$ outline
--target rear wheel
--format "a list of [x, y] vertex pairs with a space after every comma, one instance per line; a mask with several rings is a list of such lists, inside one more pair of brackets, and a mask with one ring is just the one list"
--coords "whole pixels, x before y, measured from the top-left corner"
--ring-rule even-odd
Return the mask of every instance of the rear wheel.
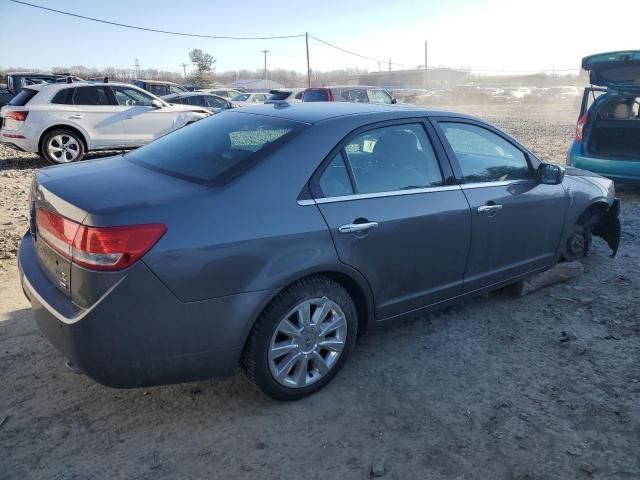
[[313, 276], [298, 281], [279, 294], [265, 310], [253, 328], [243, 354], [242, 365], [249, 379], [253, 382], [266, 394], [278, 400], [297, 400], [313, 393], [325, 386], [341, 368], [354, 345], [357, 331], [356, 309], [352, 299], [344, 288], [336, 282], [321, 276]]
[[52, 164], [60, 164], [69, 163], [81, 160], [85, 154], [84, 143], [78, 134], [70, 130], [62, 129], [57, 129], [48, 133], [42, 141], [41, 150], [42, 155]]

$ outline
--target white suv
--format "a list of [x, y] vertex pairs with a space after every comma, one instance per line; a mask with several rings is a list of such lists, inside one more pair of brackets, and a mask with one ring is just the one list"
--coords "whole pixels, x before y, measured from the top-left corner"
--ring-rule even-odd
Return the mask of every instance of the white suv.
[[52, 163], [67, 163], [80, 160], [87, 151], [136, 148], [172, 131], [212, 114], [203, 108], [186, 105], [171, 105], [151, 94], [130, 84], [111, 83], [75, 82], [74, 83], [33, 85], [25, 88], [5, 106], [0, 111], [1, 120], [0, 143], [24, 151], [37, 153]]

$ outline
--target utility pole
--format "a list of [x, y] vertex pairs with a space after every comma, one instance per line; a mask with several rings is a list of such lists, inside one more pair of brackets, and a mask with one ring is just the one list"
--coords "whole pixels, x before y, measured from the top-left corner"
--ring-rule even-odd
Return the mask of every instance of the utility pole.
[[264, 87], [266, 90], [267, 86], [267, 53], [269, 53], [269, 51], [265, 49], [266, 50], [261, 50], [262, 53], [264, 53], [264, 83]]
[[183, 67], [184, 75], [185, 80], [187, 77], [186, 70], [186, 66], [189, 65], [183, 62], [184, 63], [180, 64]]
[[135, 67], [135, 78], [138, 79], [140, 72], [140, 68], [141, 66], [138, 58], [136, 58], [135, 61], [134, 65], [131, 66]]
[[378, 71], [380, 74], [381, 70], [381, 64], [384, 63], [380, 60], [377, 61], [378, 65]]
[[388, 65], [388, 71], [391, 72], [391, 58], [389, 58]]
[[424, 87], [428, 89], [428, 42], [429, 41], [425, 40], [424, 49]]
[[311, 73], [310, 66], [309, 47], [308, 36], [308, 32], [305, 32], [306, 50], [307, 69], [308, 85], [309, 89], [311, 86]]

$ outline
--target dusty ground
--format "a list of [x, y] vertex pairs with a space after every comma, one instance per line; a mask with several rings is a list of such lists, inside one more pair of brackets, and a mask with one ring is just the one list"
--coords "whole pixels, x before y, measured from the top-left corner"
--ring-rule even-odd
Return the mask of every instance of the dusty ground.
[[[240, 375], [224, 382], [206, 382], [118, 392], [66, 371], [63, 360], [38, 331], [18, 284], [15, 258], [16, 241], [26, 226], [26, 195], [32, 172], [45, 164], [36, 158], [0, 149], [0, 337], [0, 423], [0, 466], [0, 478], [70, 479], [101, 478], [143, 479], [262, 478], [368, 479], [373, 466], [392, 479], [640, 479], [640, 191], [622, 191], [624, 219], [622, 247], [617, 259], [610, 259], [605, 244], [596, 240], [593, 254], [585, 262], [587, 273], [567, 284], [559, 284], [518, 299], [499, 293], [440, 312], [371, 332], [359, 344], [342, 373], [323, 391], [298, 403], [276, 403], [262, 396]], [[563, 161], [577, 115], [568, 108], [502, 106], [459, 109], [487, 118], [514, 134], [545, 159]]]

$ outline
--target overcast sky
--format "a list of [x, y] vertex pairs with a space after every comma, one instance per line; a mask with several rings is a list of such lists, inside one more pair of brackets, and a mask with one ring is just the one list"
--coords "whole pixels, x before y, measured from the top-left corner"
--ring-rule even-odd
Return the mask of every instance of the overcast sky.
[[[424, 63], [424, 40], [429, 40], [429, 66], [447, 66], [506, 72], [579, 68], [581, 56], [597, 52], [640, 48], [637, 25], [640, 18], [640, 0], [617, 0], [613, 2], [564, 0], [509, 1], [503, 0], [433, 0], [385, 1], [375, 0], [269, 1], [245, 0], [241, 2], [202, 0], [112, 0], [101, 2], [77, 0], [26, 0], [31, 3], [112, 21], [159, 29], [213, 35], [257, 36], [286, 35], [308, 32], [324, 40], [364, 55], [387, 60], [413, 68]], [[143, 68], [155, 68], [182, 72], [181, 62], [188, 62], [188, 52], [196, 47], [214, 55], [218, 71], [263, 68], [263, 49], [268, 49], [268, 67], [306, 71], [304, 38], [267, 41], [241, 41], [189, 38], [139, 31], [91, 22], [0, 0], [1, 38], [0, 67], [26, 67], [48, 69], [55, 66], [131, 67], [138, 58]], [[310, 40], [311, 67], [322, 70], [350, 67], [378, 70], [378, 63], [351, 56]]]

